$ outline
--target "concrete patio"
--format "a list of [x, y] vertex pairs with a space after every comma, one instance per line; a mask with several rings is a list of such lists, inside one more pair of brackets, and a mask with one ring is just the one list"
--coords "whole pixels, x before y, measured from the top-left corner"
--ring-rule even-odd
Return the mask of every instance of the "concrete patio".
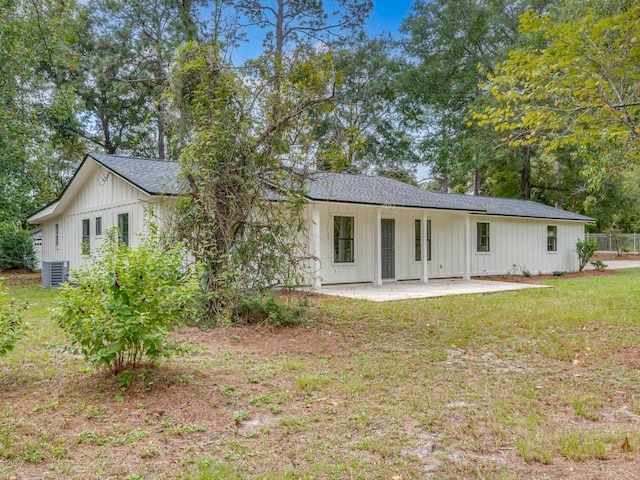
[[359, 299], [377, 302], [437, 297], [453, 295], [480, 294], [536, 288], [551, 288], [551, 286], [526, 283], [517, 283], [483, 280], [465, 280], [457, 278], [450, 279], [430, 279], [427, 284], [416, 281], [406, 281], [385, 283], [381, 286], [376, 286], [372, 284], [357, 284], [323, 285], [321, 290], [314, 292], [321, 294], [338, 297]]

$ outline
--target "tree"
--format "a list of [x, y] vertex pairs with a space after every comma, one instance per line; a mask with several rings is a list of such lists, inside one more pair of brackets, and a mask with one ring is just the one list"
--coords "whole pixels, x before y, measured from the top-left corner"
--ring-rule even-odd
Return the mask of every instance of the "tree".
[[204, 264], [208, 312], [212, 317], [229, 316], [242, 297], [258, 290], [284, 284], [299, 283], [302, 263], [308, 256], [301, 241], [302, 176], [294, 166], [300, 166], [290, 147], [295, 142], [304, 153], [306, 147], [298, 133], [307, 128], [305, 113], [310, 109], [326, 103], [332, 98], [333, 72], [330, 55], [319, 55], [311, 48], [300, 48], [283, 63], [277, 90], [260, 78], [242, 78], [223, 62], [215, 46], [189, 43], [180, 52], [172, 70], [168, 94], [172, 110], [176, 138], [184, 140], [180, 157], [186, 188], [177, 212], [177, 230], [190, 245], [194, 256]]
[[505, 168], [516, 169], [514, 174], [522, 180], [517, 185], [525, 198], [530, 190], [529, 178], [530, 150], [510, 151], [509, 158], [517, 157], [519, 162], [501, 162], [505, 155], [498, 152], [490, 130], [467, 124], [466, 119], [469, 108], [482, 100], [483, 92], [477, 86], [518, 39], [517, 24], [518, 14], [529, 8], [544, 9], [551, 0], [538, 0], [523, 2], [511, 0], [448, 0], [424, 1], [415, 2], [412, 12], [402, 25], [403, 38], [402, 45], [411, 62], [399, 82], [398, 88], [406, 93], [401, 106], [407, 123], [423, 132], [417, 144], [424, 163], [429, 166], [432, 175], [437, 178], [440, 190], [472, 190], [476, 193], [497, 193], [490, 189], [499, 179], [486, 179], [492, 171], [503, 172]]
[[640, 44], [637, 37], [640, 32], [640, 5], [635, 4], [604, 16], [591, 10], [568, 20], [562, 20], [550, 14], [540, 14], [530, 11], [520, 17], [520, 32], [528, 38], [524, 47], [510, 50], [508, 59], [498, 65], [494, 73], [489, 76], [485, 87], [496, 100], [498, 105], [475, 111], [474, 116], [480, 125], [490, 125], [504, 137], [505, 141], [514, 146], [540, 145], [550, 153], [566, 146], [573, 147], [592, 164], [600, 167], [598, 174], [592, 169], [585, 171], [594, 187], [628, 163], [637, 163], [639, 159], [640, 133]]
[[394, 43], [389, 37], [371, 39], [363, 34], [358, 38], [347, 43], [337, 44], [333, 55], [335, 67], [341, 78], [341, 82], [337, 87], [333, 110], [313, 117], [313, 133], [317, 142], [316, 159], [318, 168], [325, 170], [360, 172], [364, 171], [397, 172], [415, 165], [417, 158], [412, 149], [412, 137], [403, 128], [401, 116], [395, 105], [402, 94], [395, 87], [396, 79], [405, 65], [393, 49]]

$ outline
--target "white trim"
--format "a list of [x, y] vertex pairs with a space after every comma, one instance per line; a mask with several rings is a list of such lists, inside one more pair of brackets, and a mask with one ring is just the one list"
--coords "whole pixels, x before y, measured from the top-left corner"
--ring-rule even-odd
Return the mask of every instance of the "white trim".
[[[338, 213], [331, 213], [330, 232], [330, 250], [331, 266], [336, 267], [344, 267], [357, 266], [356, 243], [356, 227], [358, 214], [353, 213], [340, 212]], [[335, 255], [334, 246], [335, 248], [334, 237], [335, 233], [334, 228], [335, 217], [349, 217], [353, 219], [353, 261], [349, 262], [335, 262]]]

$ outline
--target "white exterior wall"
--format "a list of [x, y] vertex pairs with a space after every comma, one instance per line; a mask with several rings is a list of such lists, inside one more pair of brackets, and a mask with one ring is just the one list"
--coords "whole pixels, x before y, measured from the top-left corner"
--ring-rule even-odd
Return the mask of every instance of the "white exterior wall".
[[[87, 257], [82, 256], [81, 246], [82, 240], [82, 220], [90, 219], [90, 244], [92, 253], [102, 243], [104, 233], [110, 228], [117, 227], [118, 214], [129, 213], [129, 241], [131, 246], [136, 246], [139, 242], [138, 235], [143, 227], [145, 208], [153, 208], [156, 215], [160, 209], [156, 200], [113, 174], [108, 175], [106, 170], [93, 163], [87, 164], [89, 180], [84, 183], [69, 205], [61, 215], [42, 223], [43, 240], [42, 261], [69, 261], [71, 270], [80, 268]], [[96, 217], [102, 217], [102, 236], [96, 236], [95, 231]], [[55, 224], [59, 225], [58, 246], [55, 240]]]
[[[529, 270], [532, 274], [545, 273], [550, 273], [554, 271], [574, 271], [578, 269], [578, 260], [575, 248], [576, 241], [585, 237], [584, 223], [546, 219], [530, 219], [471, 215], [471, 265], [472, 275], [483, 275], [502, 274], [506, 273], [516, 265], [521, 269]], [[488, 222], [490, 226], [490, 252], [476, 252], [477, 244], [477, 222]], [[557, 252], [547, 252], [547, 226], [557, 226]]]
[[[418, 209], [380, 207], [333, 203], [316, 203], [310, 209], [317, 208], [319, 213], [320, 247], [318, 274], [321, 282], [326, 284], [335, 283], [368, 282], [374, 281], [376, 257], [375, 221], [379, 208], [381, 218], [395, 218], [395, 280], [411, 280], [420, 278], [421, 262], [414, 261], [414, 222], [418, 219], [422, 220], [424, 210]], [[464, 275], [464, 242], [465, 214], [461, 213], [427, 210], [427, 218], [431, 220], [432, 242], [432, 260], [428, 262], [428, 278], [443, 278]], [[335, 263], [333, 256], [333, 218], [335, 216], [354, 216], [354, 263]]]
[[[476, 276], [507, 273], [516, 265], [533, 273], [547, 273], [558, 270], [569, 271], [577, 270], [578, 262], [575, 247], [576, 239], [584, 239], [584, 223], [580, 222], [515, 218], [481, 215], [471, 215], [465, 212], [426, 210], [427, 217], [431, 222], [431, 261], [427, 262], [428, 278], [462, 277], [465, 273], [465, 240], [466, 220], [469, 216], [469, 259], [470, 275]], [[315, 208], [319, 226], [319, 259], [314, 268], [322, 284], [366, 282], [375, 282], [377, 256], [376, 221], [378, 209], [382, 218], [395, 218], [395, 280], [411, 280], [420, 278], [421, 262], [414, 261], [414, 220], [423, 218], [424, 209], [395, 208], [319, 202], [309, 206], [308, 215], [311, 226]], [[354, 263], [335, 263], [333, 256], [333, 219], [336, 215], [354, 217]], [[488, 222], [490, 226], [490, 253], [476, 253], [477, 222]], [[557, 225], [557, 252], [547, 252], [547, 225]], [[311, 251], [317, 252], [312, 240]]]

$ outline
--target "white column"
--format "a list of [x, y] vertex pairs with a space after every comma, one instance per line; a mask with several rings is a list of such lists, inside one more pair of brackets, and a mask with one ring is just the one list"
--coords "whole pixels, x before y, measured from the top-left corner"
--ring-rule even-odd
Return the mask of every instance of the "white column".
[[381, 246], [381, 208], [376, 208], [375, 216], [374, 221], [374, 285], [379, 286], [383, 285], [382, 278], [382, 269]]
[[464, 247], [464, 280], [470, 280], [471, 262], [471, 252], [470, 229], [470, 214], [467, 213], [465, 216], [465, 224]]
[[318, 205], [312, 205], [311, 208], [310, 250], [312, 257], [311, 262], [312, 290], [321, 290], [321, 280], [319, 275], [321, 267], [320, 254], [320, 213]]
[[422, 215], [421, 224], [421, 256], [420, 279], [422, 283], [428, 283], [428, 251], [427, 246], [428, 218], [427, 213], [425, 210]]

